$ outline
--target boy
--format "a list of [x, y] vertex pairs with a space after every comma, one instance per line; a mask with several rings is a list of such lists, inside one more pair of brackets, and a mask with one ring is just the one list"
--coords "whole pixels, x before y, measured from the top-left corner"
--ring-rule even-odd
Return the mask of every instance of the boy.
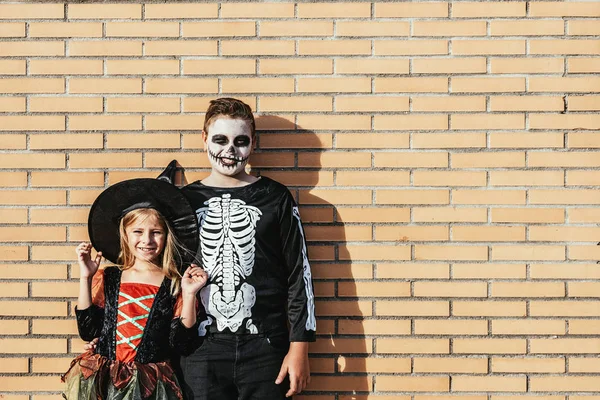
[[199, 334], [206, 338], [195, 353], [182, 359], [181, 364], [186, 385], [195, 399], [244, 400], [284, 399], [302, 391], [310, 380], [308, 360], [308, 342], [315, 340], [316, 330], [313, 288], [304, 235], [297, 206], [286, 187], [266, 177], [254, 177], [244, 170], [256, 142], [255, 123], [251, 108], [240, 100], [229, 98], [212, 100], [206, 113], [202, 135], [206, 152], [211, 164], [211, 174], [203, 179], [181, 189], [196, 211], [199, 223], [201, 246], [199, 257], [210, 280], [200, 293], [204, 314], [199, 316]]

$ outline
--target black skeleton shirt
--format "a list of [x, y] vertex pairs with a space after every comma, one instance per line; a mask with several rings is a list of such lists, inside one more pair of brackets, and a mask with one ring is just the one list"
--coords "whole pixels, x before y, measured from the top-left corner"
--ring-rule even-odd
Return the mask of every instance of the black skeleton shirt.
[[197, 213], [200, 231], [201, 251], [199, 255], [203, 267], [209, 275], [209, 281], [199, 294], [206, 316], [199, 316], [200, 323], [199, 334], [203, 337], [207, 332], [244, 333], [252, 334], [287, 331], [289, 322], [289, 340], [295, 342], [314, 341], [316, 332], [313, 287], [304, 234], [297, 206], [290, 192], [285, 186], [266, 177], [262, 177], [255, 182], [242, 187], [226, 188], [206, 186], [198, 181], [182, 188], [182, 192], [186, 196]]

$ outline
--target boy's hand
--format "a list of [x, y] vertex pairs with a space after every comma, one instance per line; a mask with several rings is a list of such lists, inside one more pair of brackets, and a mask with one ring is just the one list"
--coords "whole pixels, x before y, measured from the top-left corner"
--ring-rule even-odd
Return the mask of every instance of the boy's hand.
[[308, 342], [290, 342], [290, 348], [283, 362], [278, 376], [275, 382], [277, 384], [281, 384], [285, 378], [285, 376], [289, 374], [290, 388], [285, 397], [290, 397], [301, 392], [310, 382], [310, 370], [308, 358]]
[[80, 278], [90, 279], [97, 271], [100, 265], [102, 258], [102, 253], [98, 252], [94, 260], [91, 259], [91, 255], [92, 247], [91, 243], [87, 242], [82, 242], [76, 249], [76, 253], [78, 257], [78, 261], [80, 268]]
[[195, 295], [201, 288], [205, 286], [208, 280], [208, 274], [201, 268], [195, 264], [192, 264], [183, 274], [181, 282], [182, 293], [189, 295]]

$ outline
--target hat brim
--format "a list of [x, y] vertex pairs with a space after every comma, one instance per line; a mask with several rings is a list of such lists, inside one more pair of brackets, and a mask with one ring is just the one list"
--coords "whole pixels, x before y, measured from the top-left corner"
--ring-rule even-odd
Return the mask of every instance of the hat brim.
[[120, 238], [119, 227], [120, 221], [125, 211], [143, 207], [153, 208], [160, 212], [167, 220], [174, 234], [182, 246], [179, 250], [180, 255], [176, 262], [179, 269], [195, 261], [199, 243], [199, 234], [196, 214], [189, 202], [177, 187], [167, 182], [161, 180], [148, 178], [140, 178], [120, 182], [109, 187], [100, 194], [91, 207], [88, 222], [88, 230], [91, 243], [96, 250], [102, 252], [103, 257], [112, 262], [117, 264], [120, 251]]

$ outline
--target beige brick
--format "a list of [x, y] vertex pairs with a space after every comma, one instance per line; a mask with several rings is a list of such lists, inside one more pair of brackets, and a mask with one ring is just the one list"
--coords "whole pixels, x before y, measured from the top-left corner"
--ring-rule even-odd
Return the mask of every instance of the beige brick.
[[302, 56], [307, 55], [371, 55], [371, 42], [367, 40], [342, 40], [330, 41], [308, 40], [298, 40], [298, 54]]
[[341, 297], [410, 297], [410, 283], [406, 282], [338, 282], [338, 296]]
[[448, 130], [448, 116], [444, 114], [408, 114], [406, 115], [378, 115], [374, 117], [374, 130], [411, 130]]
[[116, 41], [112, 40], [94, 41], [85, 41], [81, 40], [69, 42], [69, 56], [142, 56], [142, 41]]
[[311, 190], [301, 190], [299, 193], [299, 204], [325, 204], [329, 203], [340, 204], [371, 204], [372, 194], [372, 190], [359, 190], [355, 189], [351, 190], [324, 190], [315, 189]]
[[[30, 104], [30, 111], [35, 112], [101, 112], [103, 99], [100, 97], [78, 97], [74, 96], [64, 97], [45, 97], [35, 97], [31, 96], [29, 100]], [[86, 145], [82, 143], [79, 145]]]
[[213, 56], [217, 55], [217, 41], [199, 41], [187, 40], [183, 41], [179, 40], [167, 40], [163, 41], [155, 40], [144, 42], [144, 56]]
[[294, 3], [272, 3], [256, 4], [238, 3], [227, 3], [221, 4], [221, 18], [275, 18], [294, 17]]
[[24, 41], [20, 42], [16, 41], [0, 41], [0, 57], [6, 57], [47, 56], [65, 56], [65, 45], [63, 41]]
[[[277, 111], [285, 111], [289, 112], [298, 111], [331, 111], [333, 101], [331, 97], [327, 96], [279, 97], [261, 96], [260, 101], [260, 111], [264, 112]], [[271, 137], [271, 135], [261, 137], [261, 147], [265, 147], [265, 139]], [[310, 145], [306, 147], [313, 147]]]
[[526, 4], [518, 2], [511, 2], [507, 3], [503, 2], [474, 2], [467, 1], [463, 2], [456, 2], [452, 3], [452, 18], [462, 18], [483, 17], [487, 18], [494, 17], [524, 17], [526, 14]]
[[208, 75], [231, 74], [256, 74], [256, 61], [251, 59], [228, 59], [194, 60], [184, 60], [183, 63], [184, 75]]
[[189, 78], [147, 78], [145, 81], [145, 93], [159, 94], [178, 93], [216, 93], [218, 89], [218, 83], [217, 79]]
[[106, 112], [160, 112], [164, 113], [171, 112], [180, 112], [180, 98], [178, 97], [167, 98], [151, 97], [110, 97], [106, 99]]
[[453, 340], [453, 353], [460, 354], [525, 354], [527, 350], [527, 341], [523, 339], [471, 339], [473, 338], [466, 339], [457, 338]]
[[[280, 134], [273, 133], [266, 135], [262, 135], [260, 139], [260, 149], [271, 148], [275, 149], [280, 148], [310, 148], [312, 149], [317, 148], [330, 149], [332, 146], [332, 134], [304, 134], [300, 133], [286, 134], [288, 133]], [[313, 161], [319, 163], [319, 159], [313, 159]], [[294, 171], [293, 173], [298, 173]]]
[[[409, 98], [402, 96], [337, 96], [335, 101], [336, 107], [336, 111], [348, 112], [352, 111], [357, 112], [375, 111], [379, 112], [384, 111], [409, 111]], [[390, 146], [389, 142], [386, 146]]]
[[[415, 334], [420, 335], [488, 335], [488, 323], [484, 320], [448, 320], [415, 320]], [[461, 368], [457, 365], [456, 360], [450, 361], [444, 366], [443, 363], [438, 370], [435, 366], [428, 364], [432, 361], [427, 362], [428, 368], [417, 368], [417, 360], [424, 360], [422, 359], [415, 359], [415, 372], [460, 372]], [[482, 359], [474, 359], [475, 363], [469, 366], [464, 365], [464, 372], [487, 372], [487, 362], [485, 369], [481, 364]], [[453, 366], [454, 371], [447, 370]]]
[[182, 25], [183, 37], [245, 37], [256, 36], [256, 23], [248, 21], [207, 21], [203, 22], [183, 22]]
[[51, 59], [53, 60], [33, 59], [29, 61], [29, 74], [34, 75], [99, 75], [103, 74], [103, 64], [101, 60], [69, 60], [65, 59], [61, 60]]
[[440, 263], [412, 263], [394, 264], [382, 263], [377, 265], [377, 277], [380, 278], [405, 279], [449, 279], [449, 268], [448, 264]]
[[565, 214], [564, 209], [552, 208], [491, 208], [491, 220], [495, 223], [563, 223], [565, 220]]
[[600, 96], [569, 96], [568, 103], [568, 109], [575, 111], [593, 111], [600, 110]]
[[377, 204], [449, 204], [449, 192], [446, 190], [376, 190], [377, 200]]
[[79, 187], [92, 186], [104, 186], [104, 172], [69, 172], [62, 171], [58, 172], [31, 172], [31, 187], [66, 187], [75, 186]]
[[376, 240], [399, 241], [405, 242], [408, 241], [443, 241], [448, 240], [449, 236], [447, 227], [435, 226], [377, 226], [375, 233]]
[[0, 116], [0, 131], [65, 131], [65, 116], [30, 116], [32, 115], [22, 116]]
[[533, 226], [529, 228], [529, 241], [566, 241], [579, 242], [592, 241], [596, 242], [594, 235], [598, 234], [600, 228], [590, 227], [579, 227]]
[[253, 41], [239, 40], [233, 41], [223, 40], [221, 43], [221, 53], [226, 56], [233, 55], [250, 55], [254, 56], [263, 55], [293, 55], [295, 51], [294, 41], [290, 40], [267, 40]]
[[491, 368], [493, 372], [504, 373], [565, 373], [565, 362], [564, 358], [536, 358], [530, 357], [524, 358], [492, 357], [491, 362]]
[[373, 270], [372, 264], [357, 264], [359, 263], [346, 264], [334, 263], [336, 264], [318, 263], [320, 264], [315, 264], [311, 267], [315, 275], [322, 279], [332, 278], [337, 279], [346, 278], [369, 279], [373, 277], [372, 268]]
[[[3, 188], [12, 187], [23, 187], [27, 186], [27, 172], [23, 171], [24, 172], [0, 172], [0, 179]], [[8, 212], [4, 210], [3, 214]], [[0, 166], [1, 169], [1, 163]]]
[[68, 18], [71, 19], [141, 19], [142, 15], [142, 4], [68, 4]]
[[75, 131], [81, 130], [88, 131], [111, 130], [140, 130], [142, 127], [142, 123], [141, 116], [131, 115], [123, 115], [119, 116], [109, 115], [90, 115], [80, 116], [74, 115], [69, 117], [69, 129]]
[[15, 3], [13, 4], [4, 4], [0, 5], [0, 19], [60, 19], [64, 18], [64, 6], [60, 4], [33, 4]]
[[413, 36], [448, 36], [452, 37], [457, 36], [486, 36], [486, 21], [417, 21], [419, 20], [413, 22]]
[[[2, 291], [3, 297], [19, 298], [20, 297], [28, 297], [28, 287], [27, 283], [2, 283]], [[9, 232], [13, 231], [19, 228], [0, 228], [0, 238], [5, 239], [8, 235], [4, 232]], [[2, 240], [7, 242], [16, 241], [16, 240]], [[14, 231], [18, 233], [17, 236], [20, 232], [18, 231]], [[23, 241], [25, 240], [17, 240], [19, 241]], [[35, 239], [31, 241], [36, 241]]]
[[453, 199], [452, 203], [457, 205], [468, 204], [525, 204], [525, 190], [477, 190], [453, 189]]
[[105, 25], [106, 37], [179, 37], [179, 22], [146, 22], [107, 22]]
[[467, 130], [478, 129], [525, 129], [525, 118], [524, 114], [456, 114], [451, 116], [451, 121], [450, 125], [451, 129], [463, 129]]
[[418, 297], [487, 297], [487, 284], [483, 282], [413, 282], [413, 296]]
[[452, 269], [452, 277], [455, 279], [490, 279], [494, 278], [501, 279], [524, 279], [526, 276], [526, 266], [523, 264], [498, 264], [494, 263], [478, 264], [466, 264], [454, 263]]
[[285, 93], [294, 91], [294, 80], [291, 78], [222, 78], [222, 91], [226, 93]]
[[423, 148], [428, 149], [462, 148], [469, 148], [486, 147], [486, 137], [485, 133], [450, 133], [446, 134], [440, 133], [433, 134], [427, 133], [412, 133], [412, 148], [417, 149]]
[[348, 2], [328, 3], [319, 2], [315, 3], [305, 4], [302, 3], [298, 4], [298, 18], [346, 18], [367, 17], [371, 17], [371, 7], [370, 3], [354, 3]]
[[565, 246], [523, 245], [516, 245], [510, 246], [494, 245], [492, 248], [492, 260], [546, 260], [548, 261], [565, 260]]
[[79, 282], [32, 282], [31, 297], [71, 297], [73, 298], [77, 297], [79, 290]]
[[[336, 186], [385, 186], [410, 185], [410, 177], [408, 171], [338, 171], [336, 175]], [[326, 164], [322, 166], [344, 166], [342, 165], [336, 165]], [[299, 158], [299, 166], [302, 166]]]
[[425, 376], [404, 376], [402, 380], [396, 377], [387, 375], [388, 376], [378, 376], [376, 388], [377, 391], [389, 391], [396, 392], [400, 391], [405, 392], [421, 392], [426, 391], [447, 392], [450, 386], [449, 377]]
[[65, 80], [62, 78], [6, 78], [1, 80], [0, 81], [0, 92], [5, 93], [65, 93]]
[[103, 139], [102, 134], [88, 134], [84, 133], [76, 134], [62, 134], [53, 133], [49, 134], [42, 134], [30, 135], [30, 149], [35, 150], [58, 149], [103, 149]]
[[77, 94], [100, 93], [142, 93], [142, 80], [139, 78], [71, 78], [69, 82], [69, 93]]
[[313, 58], [292, 58], [278, 58], [274, 59], [261, 59], [259, 68], [261, 74], [331, 74], [333, 71], [333, 63], [331, 59]]
[[[0, 223], [5, 224], [27, 224], [27, 209], [7, 208], [5, 209], [0, 209]], [[26, 172], [24, 178], [22, 173], [18, 174], [21, 179], [26, 178]], [[5, 174], [1, 174], [0, 177], [4, 178]]]
[[[332, 315], [333, 316], [367, 316], [371, 315], [372, 303], [371, 301], [331, 301], [317, 301], [316, 303], [317, 315], [324, 316]], [[352, 340], [350, 341], [345, 341], [349, 344], [355, 343], [358, 341]]]
[[329, 21], [265, 21], [260, 23], [260, 36], [267, 37], [289, 37], [322, 36], [332, 36], [334, 31], [333, 28], [333, 22]]
[[600, 16], [600, 9], [597, 4], [582, 1], [580, 2], [570, 2], [567, 4], [558, 3], [543, 1], [532, 3], [530, 9], [530, 16], [535, 17], [555, 17], [578, 16]]
[[421, 357], [417, 358], [414, 358], [414, 372], [419, 373], [487, 373], [487, 358], [470, 358], [448, 357]]
[[525, 40], [503, 40], [496, 39], [492, 40], [452, 40], [452, 54], [457, 55], [507, 55], [520, 54], [524, 55], [526, 52], [526, 44]]
[[410, 258], [411, 246], [387, 245], [374, 245], [366, 244], [364, 245], [346, 245], [339, 248], [339, 256], [340, 260], [409, 260]]
[[[26, 75], [26, 64], [25, 60], [12, 60], [0, 60], [0, 74], [5, 75]], [[0, 101], [4, 102], [10, 100], [9, 98], [2, 98]], [[11, 111], [10, 109], [6, 111]]]
[[[337, 362], [339, 372], [362, 372], [366, 369], [373, 372], [386, 373], [410, 373], [411, 367], [411, 363], [410, 358], [406, 357], [376, 358], [361, 358], [349, 357], [347, 358], [342, 356], [338, 358]], [[346, 323], [350, 321], [342, 321]]]
[[413, 338], [399, 339], [377, 338], [377, 353], [382, 354], [449, 354], [449, 339], [431, 339]]
[[337, 21], [336, 26], [336, 36], [342, 36], [340, 37], [350, 36], [355, 37], [382, 36], [389, 37], [410, 36], [410, 25], [408, 22], [386, 21], [378, 21]]
[[490, 171], [490, 184], [493, 186], [564, 186], [564, 171]]
[[570, 208], [568, 210], [569, 222], [574, 223], [581, 223], [600, 222], [600, 209], [594, 208]]
[[398, 92], [403, 93], [420, 93], [424, 92], [437, 93], [444, 93], [448, 92], [448, 78], [375, 78], [375, 93], [382, 93]]
[[[23, 261], [28, 260], [28, 246], [0, 246], [0, 261]], [[4, 199], [0, 196], [0, 205], [5, 203]]]
[[495, 301], [487, 300], [483, 301], [453, 301], [453, 316], [465, 316], [480, 317], [484, 316], [488, 317], [505, 316], [517, 316], [521, 317], [526, 315], [526, 302], [522, 301]]
[[449, 54], [448, 45], [448, 40], [433, 40], [423, 39], [419, 40], [415, 39], [416, 40], [373, 40], [374, 55], [379, 56], [391, 56], [395, 55], [399, 56], [422, 55], [445, 55]]
[[414, 58], [412, 61], [412, 72], [415, 73], [455, 74], [464, 73], [486, 73], [486, 59], [482, 57], [470, 57], [468, 58]]
[[569, 282], [568, 287], [569, 297], [598, 297], [599, 295], [598, 288], [599, 290], [599, 285], [595, 282]]
[[574, 339], [571, 338], [567, 339], [530, 339], [530, 350], [532, 354], [540, 353], [541, 354], [557, 354], [580, 353], [589, 353], [596, 354], [600, 352], [600, 341], [597, 339]]
[[[491, 111], [564, 111], [564, 102], [562, 97], [554, 96], [533, 96], [528, 95], [524, 96], [490, 96], [490, 107]], [[539, 144], [538, 147], [542, 147]]]
[[370, 241], [372, 238], [372, 228], [365, 226], [357, 226], [344, 228], [340, 226], [319, 226], [321, 227], [305, 226], [306, 239], [309, 241], [341, 241], [345, 240], [350, 241]]
[[543, 55], [567, 55], [600, 54], [600, 40], [582, 40], [564, 39], [560, 40], [538, 39], [529, 40], [529, 54], [536, 55], [538, 54]]
[[564, 35], [564, 21], [560, 20], [499, 20], [490, 22], [491, 36], [541, 36]]
[[486, 186], [486, 173], [482, 171], [413, 171], [413, 186]]
[[441, 245], [437, 246], [431, 245], [415, 245], [415, 260], [433, 260], [437, 261], [444, 260], [455, 260], [459, 261], [474, 260], [488, 260], [488, 250], [487, 246], [461, 246]]
[[196, 19], [211, 18], [218, 18], [218, 4], [185, 3], [180, 4], [144, 4], [144, 19], [181, 19], [192, 18]]
[[[355, 390], [368, 391], [372, 386], [372, 378], [370, 377], [365, 378], [363, 377], [346, 376], [332, 377], [327, 377], [315, 376], [311, 381], [306, 390], [328, 390], [343, 391], [349, 387], [358, 388]], [[316, 398], [320, 400], [319, 397]], [[331, 399], [323, 399], [327, 400]]]
[[491, 286], [491, 291], [492, 297], [565, 297], [565, 288], [563, 283], [555, 282], [493, 282]]
[[[36, 191], [26, 190], [4, 190], [0, 192], [0, 205], [62, 205], [66, 204], [66, 192], [63, 190]], [[39, 193], [44, 195], [36, 196]], [[20, 253], [21, 248], [17, 249]], [[0, 255], [2, 250], [0, 249]]]
[[596, 167], [600, 166], [600, 161], [597, 156], [597, 153], [593, 152], [533, 152], [529, 153], [528, 165], [531, 167]]
[[525, 227], [484, 226], [454, 226], [452, 229], [452, 240], [455, 241], [481, 242], [524, 241], [526, 238]]
[[76, 22], [64, 22], [42, 23], [33, 22], [29, 24], [29, 37], [53, 38], [57, 37], [66, 38], [91, 37], [98, 38], [102, 37], [102, 23]]
[[565, 140], [563, 133], [517, 133], [499, 132], [497, 133], [490, 133], [490, 148], [563, 148]]
[[570, 132], [568, 135], [568, 147], [573, 148], [596, 148], [600, 147], [600, 140], [596, 134], [594, 134], [598, 132], [587, 132], [583, 133]]
[[[0, 98], [0, 112], [23, 112], [26, 110], [25, 97], [14, 97], [6, 97]], [[26, 148], [22, 145], [22, 141], [25, 137], [22, 135], [14, 135], [2, 134], [2, 143], [0, 146], [5, 149], [11, 149]]]
[[0, 37], [25, 37], [25, 23], [0, 23]]
[[[64, 388], [64, 384], [60, 382], [60, 379], [57, 379], [57, 376], [37, 376], [33, 380], [31, 376], [5, 376], [0, 378], [0, 387], [8, 391], [21, 390], [26, 387], [30, 390], [45, 391], [59, 391]], [[12, 396], [8, 396], [5, 400], [13, 400]], [[22, 398], [16, 397], [16, 400], [25, 400]], [[35, 400], [45, 400], [43, 399], [37, 399], [38, 395]]]
[[380, 18], [413, 18], [424, 17], [428, 18], [439, 17], [448, 17], [448, 7], [447, 3], [441, 2], [413, 3], [375, 3], [375, 17]]
[[65, 366], [68, 366], [73, 359], [67, 358], [61, 358], [54, 357], [50, 358], [32, 358], [32, 372], [37, 373], [64, 373]]
[[583, 78], [544, 77], [531, 77], [529, 80], [529, 86], [528, 90], [532, 92], [564, 92], [568, 93], [587, 92], [596, 92], [600, 91], [600, 78], [589, 77]]
[[570, 57], [568, 61], [568, 72], [573, 73], [577, 73], [600, 72], [600, 59], [596, 58], [572, 58]]
[[[566, 325], [564, 320], [551, 320], [529, 319], [501, 319], [501, 320], [492, 320], [492, 334], [505, 335], [564, 335], [566, 332]], [[495, 284], [501, 282], [493, 282]]]
[[[421, 167], [430, 167], [428, 168], [440, 167], [444, 168], [448, 166], [448, 153], [444, 152], [418, 152], [413, 151], [409, 152], [397, 152], [391, 153], [377, 152], [374, 156], [374, 165], [377, 167], [394, 167], [398, 168]], [[389, 145], [391, 144], [389, 140], [383, 140]], [[339, 148], [339, 135], [337, 142]], [[367, 148], [371, 146], [363, 146]], [[397, 148], [399, 146], [393, 146]]]
[[551, 73], [564, 73], [564, 59], [560, 57], [547, 57], [525, 58], [511, 58], [507, 57], [497, 58], [493, 57], [490, 59], [491, 67], [491, 72], [495, 74], [510, 74], [515, 73], [528, 74]]
[[453, 168], [498, 168], [521, 167], [525, 167], [525, 152], [481, 152], [479, 153], [454, 153], [451, 155]]
[[485, 208], [466, 208], [444, 207], [436, 207], [416, 208], [413, 208], [413, 221], [418, 222], [487, 222], [487, 212]]
[[[3, 316], [67, 316], [67, 303], [56, 301], [26, 301], [20, 300], [18, 301], [0, 301], [0, 311]], [[0, 343], [0, 352], [5, 353], [45, 353], [66, 352], [66, 347], [62, 346], [67, 343], [62, 339], [4, 339]]]
[[106, 63], [107, 73], [110, 75], [179, 75], [179, 60], [107, 60]]
[[569, 260], [596, 260], [600, 254], [600, 248], [596, 245], [572, 245], [568, 247]]
[[600, 199], [597, 192], [592, 190], [545, 190], [541, 189], [537, 190], [530, 190], [529, 197], [530, 204], [600, 204]]
[[[371, 93], [371, 78], [297, 78], [297, 91], [301, 93], [304, 92], [330, 92], [334, 93], [347, 92], [358, 92]], [[286, 90], [293, 91], [293, 87]], [[264, 86], [272, 86], [268, 84]]]
[[359, 207], [361, 208], [341, 207], [336, 207], [337, 215], [337, 221], [346, 222], [408, 222], [410, 219], [410, 210], [407, 208], [389, 208], [385, 207], [369, 208]]
[[598, 364], [595, 357], [585, 357], [587, 358], [581, 357], [568, 357], [569, 373], [596, 373], [600, 372]]
[[371, 117], [366, 115], [318, 115], [304, 114], [297, 117], [298, 125], [304, 129], [315, 130], [366, 130], [370, 129], [371, 123]]
[[74, 153], [70, 155], [70, 168], [129, 168], [142, 167], [142, 158], [140, 153]]
[[32, 209], [30, 211], [30, 221], [35, 224], [40, 223], [69, 223], [86, 224], [88, 218], [89, 210], [85, 208], [78, 208], [70, 207], [66, 209], [62, 208], [54, 208]]
[[3, 364], [0, 368], [0, 372], [5, 373], [28, 373], [29, 371], [28, 358], [3, 358]]
[[572, 300], [568, 301], [530, 301], [530, 316], [537, 316], [551, 317], [556, 316], [572, 316], [577, 317], [600, 316], [600, 307], [598, 307], [598, 303], [594, 301], [579, 301]]
[[596, 319], [589, 319], [571, 319], [568, 321], [569, 325], [569, 334], [574, 335], [588, 335], [592, 334], [597, 335], [600, 330], [600, 320]]

